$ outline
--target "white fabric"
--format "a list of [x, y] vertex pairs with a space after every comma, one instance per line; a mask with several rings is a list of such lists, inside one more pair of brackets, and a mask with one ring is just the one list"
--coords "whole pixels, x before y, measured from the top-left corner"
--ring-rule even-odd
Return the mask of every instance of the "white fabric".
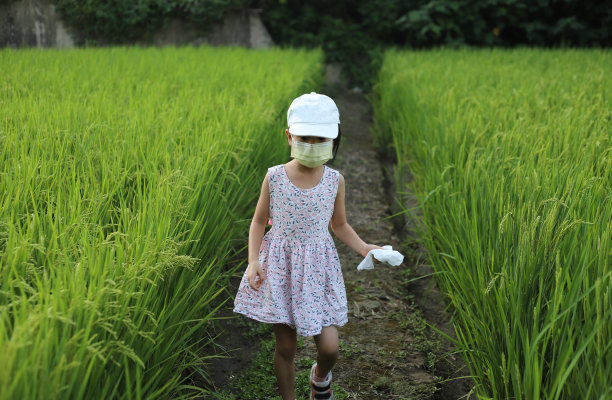
[[312, 92], [294, 99], [289, 108], [287, 114], [287, 120], [290, 133], [297, 136], [314, 136], [334, 139], [338, 136], [339, 112], [335, 102], [328, 96]]
[[398, 251], [392, 250], [392, 246], [387, 245], [383, 247], [382, 245], [383, 249], [378, 249], [370, 250], [366, 256], [358, 266], [357, 269], [360, 270], [367, 270], [374, 269], [374, 262], [372, 257], [381, 262], [387, 263], [393, 266], [399, 266], [403, 261], [404, 256], [400, 253]]

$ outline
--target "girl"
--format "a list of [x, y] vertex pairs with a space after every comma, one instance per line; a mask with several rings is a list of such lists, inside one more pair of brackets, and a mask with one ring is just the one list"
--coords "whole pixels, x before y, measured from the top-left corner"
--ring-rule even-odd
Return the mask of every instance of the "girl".
[[[235, 301], [234, 311], [256, 320], [273, 324], [276, 341], [274, 365], [278, 385], [283, 400], [293, 400], [295, 373], [294, 360], [297, 348], [297, 335], [314, 337], [317, 350], [316, 360], [311, 369], [311, 399], [333, 399], [331, 370], [338, 356], [338, 327], [347, 323], [347, 304], [345, 288], [337, 251], [328, 229], [329, 223], [337, 237], [365, 258], [369, 250], [382, 248], [362, 241], [345, 219], [345, 183], [342, 174], [322, 164], [335, 157], [340, 142], [339, 113], [334, 101], [327, 96], [313, 92], [296, 98], [289, 107], [287, 118], [289, 128], [285, 130], [293, 161], [269, 168], [263, 184], [249, 232], [248, 266], [243, 276]], [[271, 222], [271, 228], [264, 236], [266, 221]]]

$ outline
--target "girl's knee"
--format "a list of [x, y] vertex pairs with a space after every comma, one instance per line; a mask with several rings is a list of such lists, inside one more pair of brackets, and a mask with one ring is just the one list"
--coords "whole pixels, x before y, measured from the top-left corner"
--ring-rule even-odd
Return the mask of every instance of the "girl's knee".
[[288, 360], [292, 360], [295, 356], [297, 351], [297, 343], [294, 343], [286, 341], [278, 341], [277, 339], [276, 344], [275, 351], [284, 358]]
[[337, 358], [339, 351], [339, 341], [337, 329], [333, 326], [328, 327], [323, 327], [321, 334], [315, 337], [315, 341], [319, 355], [328, 358]]
[[317, 350], [320, 356], [325, 358], [328, 359], [333, 359], [333, 360], [337, 359], [337, 358], [339, 354], [339, 347], [337, 342], [333, 342], [323, 343], [322, 343], [318, 346]]
[[294, 358], [297, 351], [297, 338], [295, 330], [287, 326], [275, 326], [275, 336], [276, 340], [275, 346], [275, 350], [279, 355], [288, 360], [292, 360]]

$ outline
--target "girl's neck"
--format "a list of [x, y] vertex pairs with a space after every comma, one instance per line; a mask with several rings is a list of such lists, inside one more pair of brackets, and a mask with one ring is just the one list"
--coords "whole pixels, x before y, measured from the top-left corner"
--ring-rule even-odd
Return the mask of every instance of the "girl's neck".
[[293, 159], [285, 165], [289, 166], [294, 170], [300, 174], [309, 176], [316, 175], [323, 169], [325, 168], [325, 164], [318, 167], [313, 168], [309, 168], [304, 166], [297, 161], [297, 160]]
[[307, 190], [316, 187], [321, 181], [325, 172], [325, 165], [314, 168], [308, 168], [301, 165], [297, 160], [293, 160], [283, 166], [287, 177], [292, 184], [301, 190]]

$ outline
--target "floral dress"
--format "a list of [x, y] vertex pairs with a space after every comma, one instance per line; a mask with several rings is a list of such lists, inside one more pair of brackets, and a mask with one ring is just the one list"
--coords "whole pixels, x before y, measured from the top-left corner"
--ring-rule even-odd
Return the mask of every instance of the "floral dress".
[[347, 323], [347, 309], [346, 292], [337, 250], [328, 228], [334, 209], [334, 204], [338, 189], [339, 173], [325, 165], [321, 181], [313, 188], [299, 189], [289, 179], [283, 164], [268, 169], [268, 176], [270, 192], [270, 212], [272, 227], [264, 236], [259, 253], [259, 259], [265, 278], [259, 290], [252, 289], [248, 283], [247, 270], [243, 276], [235, 300], [234, 311], [261, 322], [286, 324], [296, 329], [300, 336], [313, 336], [319, 334], [323, 326], [341, 326]]

